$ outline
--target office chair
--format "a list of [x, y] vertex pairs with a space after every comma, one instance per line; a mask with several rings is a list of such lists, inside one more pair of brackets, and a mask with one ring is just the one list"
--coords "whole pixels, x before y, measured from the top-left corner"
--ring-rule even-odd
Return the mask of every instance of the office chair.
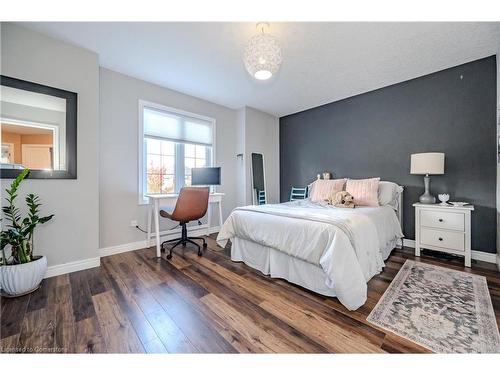
[[172, 250], [180, 244], [185, 247], [188, 242], [197, 246], [198, 250], [198, 256], [202, 256], [201, 246], [192, 240], [194, 239], [203, 240], [203, 249], [207, 248], [206, 240], [202, 237], [188, 237], [186, 224], [191, 221], [201, 219], [207, 212], [209, 196], [209, 187], [184, 187], [180, 191], [174, 210], [171, 214], [163, 210], [160, 210], [160, 216], [179, 222], [182, 228], [181, 237], [172, 240], [164, 241], [161, 245], [162, 251], [165, 251], [165, 244], [176, 241], [175, 245], [171, 248], [167, 259], [172, 259]]

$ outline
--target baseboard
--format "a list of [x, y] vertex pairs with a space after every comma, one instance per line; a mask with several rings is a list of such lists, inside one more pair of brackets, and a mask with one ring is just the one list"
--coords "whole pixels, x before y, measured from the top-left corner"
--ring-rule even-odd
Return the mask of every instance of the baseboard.
[[[471, 253], [471, 258], [477, 260], [486, 262], [491, 263], [496, 263], [498, 262], [497, 258], [498, 258], [496, 253], [487, 253], [482, 251], [472, 250]], [[415, 248], [415, 241], [411, 239], [406, 239], [406, 237], [403, 241], [403, 245], [407, 247]]]
[[91, 268], [98, 267], [100, 266], [100, 258], [98, 257], [76, 261], [57, 265], [48, 267], [45, 276], [47, 278], [69, 273]]
[[[102, 257], [140, 249], [152, 246], [154, 246], [155, 241], [154, 238], [155, 234], [153, 233], [149, 245], [147, 239], [139, 241], [108, 247], [100, 249], [100, 256]], [[172, 230], [160, 232], [160, 236], [163, 241], [176, 238], [180, 234], [180, 230]], [[189, 235], [196, 236], [202, 236], [206, 234], [207, 229], [207, 225], [202, 225], [194, 229], [189, 229]], [[209, 233], [215, 233], [220, 230], [220, 226], [215, 226], [210, 228]]]
[[[92, 258], [56, 265], [48, 267], [46, 274], [44, 278], [52, 277], [100, 266], [100, 258], [106, 256], [145, 248], [154, 245], [154, 237], [148, 246], [147, 240], [145, 240], [108, 247], [99, 249], [100, 257], [98, 257]], [[180, 231], [176, 230], [172, 230], [170, 231], [160, 232], [161, 240], [172, 239], [179, 235]], [[207, 227], [206, 223], [193, 230], [189, 230], [189, 234], [195, 236], [201, 236], [206, 234]], [[209, 233], [216, 233], [221, 229], [218, 225], [210, 228]]]
[[486, 262], [491, 263], [496, 263], [497, 254], [493, 253], [488, 253], [480, 251], [472, 250], [471, 253], [471, 258], [477, 260]]
[[403, 246], [408, 247], [415, 248], [415, 241], [410, 239], [404, 238], [403, 241]]
[[103, 257], [121, 253], [125, 252], [132, 251], [144, 248], [149, 247], [147, 241], [148, 240], [140, 240], [142, 241], [138, 241], [119, 245], [103, 248], [99, 249], [100, 256]]

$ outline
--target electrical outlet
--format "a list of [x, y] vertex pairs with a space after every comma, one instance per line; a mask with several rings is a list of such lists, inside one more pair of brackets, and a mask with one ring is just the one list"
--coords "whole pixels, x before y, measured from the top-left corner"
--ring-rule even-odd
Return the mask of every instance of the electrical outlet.
[[138, 224], [137, 220], [133, 220], [130, 222], [130, 226], [133, 227], [139, 226], [138, 225]]

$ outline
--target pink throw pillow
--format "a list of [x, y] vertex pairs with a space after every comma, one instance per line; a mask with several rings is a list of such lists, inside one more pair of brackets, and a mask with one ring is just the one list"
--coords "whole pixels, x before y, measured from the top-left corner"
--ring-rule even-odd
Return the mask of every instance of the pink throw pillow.
[[311, 195], [311, 202], [319, 202], [328, 200], [332, 195], [338, 192], [343, 190], [344, 185], [347, 179], [336, 179], [332, 180], [316, 180], [313, 184]]
[[346, 191], [350, 193], [353, 196], [355, 205], [364, 206], [377, 207], [379, 206], [378, 197], [378, 187], [380, 178], [371, 178], [369, 179], [362, 179], [358, 180], [348, 179], [346, 185]]

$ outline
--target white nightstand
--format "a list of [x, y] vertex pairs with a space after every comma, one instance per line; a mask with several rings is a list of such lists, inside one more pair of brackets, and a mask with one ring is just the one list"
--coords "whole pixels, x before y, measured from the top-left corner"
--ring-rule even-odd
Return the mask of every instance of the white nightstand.
[[415, 256], [420, 256], [420, 250], [423, 248], [464, 256], [466, 268], [471, 266], [471, 213], [474, 209], [474, 205], [468, 205], [461, 207], [451, 206], [443, 206], [439, 204], [426, 204], [416, 203], [412, 205], [415, 207]]

